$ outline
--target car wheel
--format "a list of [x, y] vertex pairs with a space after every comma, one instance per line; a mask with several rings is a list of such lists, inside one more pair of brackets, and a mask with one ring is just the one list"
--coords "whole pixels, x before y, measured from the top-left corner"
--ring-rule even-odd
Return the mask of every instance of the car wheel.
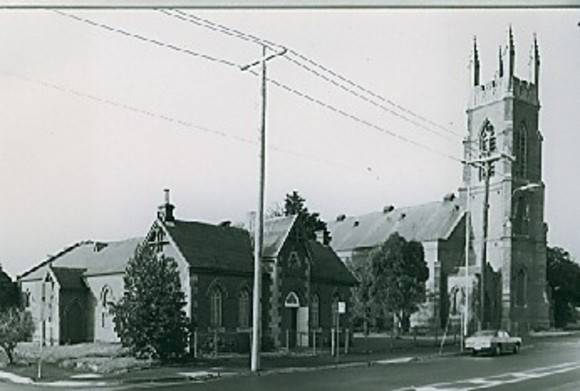
[[497, 344], [499, 345], [495, 345], [494, 350], [493, 352], [495, 356], [500, 356], [501, 354], [501, 345]]
[[471, 355], [474, 356], [478, 355], [477, 354], [477, 351], [474, 349], [471, 350]]
[[513, 348], [513, 354], [518, 354], [520, 347], [520, 345], [519, 344], [515, 344]]

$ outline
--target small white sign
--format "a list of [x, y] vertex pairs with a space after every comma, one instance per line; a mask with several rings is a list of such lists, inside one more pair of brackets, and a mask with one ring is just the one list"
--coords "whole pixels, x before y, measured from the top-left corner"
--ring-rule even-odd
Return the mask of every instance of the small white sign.
[[338, 303], [338, 313], [341, 314], [345, 314], [346, 312], [346, 303], [341, 301], [339, 302]]

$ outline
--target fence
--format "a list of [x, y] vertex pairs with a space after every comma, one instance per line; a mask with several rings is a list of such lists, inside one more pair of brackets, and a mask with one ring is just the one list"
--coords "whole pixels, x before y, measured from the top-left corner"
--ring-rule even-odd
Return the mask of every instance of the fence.
[[[279, 347], [289, 351], [309, 351], [313, 354], [318, 354], [329, 351], [331, 355], [342, 354], [347, 354], [352, 344], [352, 331], [348, 328], [343, 328], [338, 331], [333, 329], [319, 329], [303, 332], [291, 329], [283, 329], [280, 335]], [[235, 331], [226, 331], [217, 329], [205, 331], [194, 330], [190, 342], [190, 351], [194, 357], [205, 356], [216, 356], [223, 353], [249, 353], [251, 345], [251, 329]], [[262, 338], [262, 351], [271, 351], [275, 349], [274, 342], [268, 338]]]

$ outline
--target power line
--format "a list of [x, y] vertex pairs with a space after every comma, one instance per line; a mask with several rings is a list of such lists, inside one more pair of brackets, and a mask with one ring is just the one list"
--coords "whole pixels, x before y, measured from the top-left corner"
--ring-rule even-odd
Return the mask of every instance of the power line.
[[[289, 54], [293, 55], [310, 64], [316, 67], [356, 89], [392, 106], [408, 114], [442, 130], [456, 137], [462, 138], [462, 135], [440, 125], [435, 122], [408, 109], [370, 90], [323, 65], [290, 48], [287, 48]], [[218, 32], [272, 48], [278, 47], [282, 47], [282, 45], [255, 36], [211, 21], [179, 10], [173, 10], [175, 13], [162, 9], [157, 10], [166, 15]], [[426, 126], [374, 100], [367, 97], [308, 66], [290, 56], [285, 56], [284, 58], [318, 77], [370, 104], [394, 115], [424, 130], [443, 138], [450, 140], [449, 136], [445, 135]]]
[[[149, 117], [158, 119], [202, 132], [219, 136], [225, 138], [229, 138], [242, 143], [253, 145], [257, 145], [256, 141], [251, 139], [234, 135], [218, 130], [213, 129], [187, 121], [133, 106], [109, 99], [99, 97], [89, 93], [83, 92], [45, 81], [31, 78], [12, 72], [4, 70], [0, 70], [1, 74], [20, 80], [39, 85], [45, 88], [49, 88], [95, 102], [117, 108]], [[347, 165], [343, 163], [315, 157], [311, 155], [272, 145], [268, 145], [268, 149], [321, 164], [326, 165], [335, 169], [339, 167], [353, 171], [361, 172], [362, 171], [380, 181], [380, 177], [375, 174], [370, 167], [363, 168]]]
[[234, 67], [238, 67], [238, 64], [231, 61], [194, 51], [161, 41], [143, 36], [139, 34], [134, 33], [102, 23], [96, 22], [90, 19], [80, 17], [76, 15], [63, 12], [59, 10], [54, 10], [52, 11], [62, 16], [66, 17], [88, 24], [92, 26], [101, 28], [108, 31], [113, 32], [129, 37], [135, 38], [139, 40], [172, 50], [190, 55], [196, 57], [202, 58], [209, 61], [218, 63]]
[[[455, 161], [461, 162], [461, 159], [438, 151], [432, 148], [387, 129], [374, 124], [357, 116], [322, 101], [276, 80], [268, 77], [267, 81], [283, 89], [318, 105], [364, 125], [394, 137], [440, 156], [448, 158]], [[65, 13], [61, 11], [55, 10], [53, 11], [59, 14], [98, 27], [111, 31], [117, 32], [129, 37], [135, 38], [145, 42], [151, 43], [159, 47], [166, 48], [188, 54], [193, 56], [200, 57], [240, 68], [238, 65], [232, 62], [215, 58], [171, 44], [151, 39], [141, 35], [129, 32], [125, 30], [116, 28], [106, 24], [95, 22], [89, 19], [79, 17], [75, 15]], [[257, 76], [256, 71], [249, 71], [255, 76]]]
[[[286, 91], [298, 96], [347, 118], [383, 133], [387, 134], [400, 140], [430, 152], [457, 162], [462, 162], [462, 160], [456, 157], [439, 151], [426, 145], [401, 135], [386, 128], [374, 124], [362, 118], [321, 100], [313, 97], [272, 78], [267, 78], [268, 82]], [[249, 71], [253, 74], [257, 76], [256, 71]]]

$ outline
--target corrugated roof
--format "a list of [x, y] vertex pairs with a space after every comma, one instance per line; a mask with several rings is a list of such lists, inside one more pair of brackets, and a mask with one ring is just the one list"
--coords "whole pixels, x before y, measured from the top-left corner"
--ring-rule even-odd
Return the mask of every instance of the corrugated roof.
[[327, 224], [332, 237], [331, 245], [334, 250], [339, 251], [351, 250], [357, 248], [363, 248], [374, 247], [385, 241], [392, 233], [397, 232], [407, 240], [430, 241], [447, 238], [452, 229], [461, 218], [463, 211], [458, 204], [453, 201], [439, 201], [416, 206], [395, 209], [386, 213], [381, 211], [353, 217], [348, 217], [341, 221], [334, 221]]
[[85, 271], [85, 269], [78, 268], [58, 267], [50, 267], [55, 277], [62, 289], [72, 289], [70, 290], [86, 289], [87, 288], [83, 280], [83, 274]]
[[176, 220], [173, 224], [165, 226], [181, 252], [191, 266], [204, 268], [243, 272], [253, 272], [253, 258], [250, 237], [246, 230], [239, 228], [227, 226], [218, 226], [206, 223], [182, 221]]
[[53, 267], [86, 269], [85, 275], [103, 274], [112, 273], [119, 273], [124, 271], [127, 263], [133, 255], [136, 247], [144, 238], [134, 238], [126, 240], [111, 242], [83, 242], [66, 252], [56, 257], [51, 258], [50, 262], [44, 264], [23, 275], [20, 280], [25, 281], [43, 278], [50, 264]]
[[349, 285], [356, 285], [357, 281], [338, 256], [331, 248], [313, 240], [308, 243], [312, 258], [312, 277], [315, 281], [317, 279]]

